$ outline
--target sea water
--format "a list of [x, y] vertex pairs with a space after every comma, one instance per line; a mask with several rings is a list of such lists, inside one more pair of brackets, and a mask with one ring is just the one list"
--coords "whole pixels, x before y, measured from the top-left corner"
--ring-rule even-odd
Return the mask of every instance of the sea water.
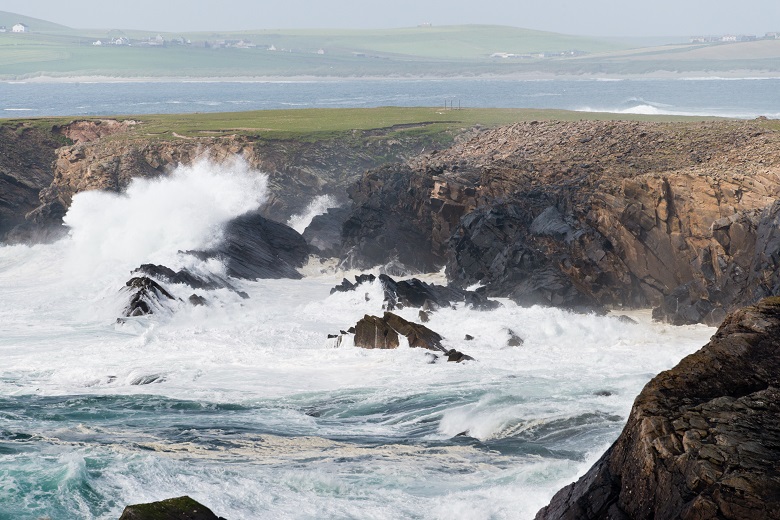
[[[305, 267], [303, 280], [265, 280], [237, 283], [248, 299], [227, 290], [198, 291], [210, 304], [196, 308], [185, 303], [193, 289], [178, 285], [166, 286], [180, 301], [168, 312], [116, 322], [130, 297], [122, 289], [133, 268], [146, 261], [205, 272], [224, 272], [222, 264], [200, 262], [177, 252], [214, 244], [225, 221], [263, 203], [266, 197], [265, 176], [238, 161], [224, 166], [202, 162], [159, 180], [135, 180], [125, 194], [78, 193], [65, 219], [70, 234], [55, 244], [0, 246], [0, 519], [116, 519], [124, 506], [188, 494], [228, 519], [530, 519], [558, 489], [583, 473], [620, 433], [634, 398], [649, 379], [706, 343], [714, 329], [653, 324], [646, 313], [635, 313], [638, 323], [541, 307], [521, 308], [506, 300], [498, 310], [481, 312], [460, 305], [433, 313], [427, 326], [443, 335], [445, 344], [477, 359], [466, 363], [431, 362], [430, 352], [421, 349], [365, 350], [326, 337], [354, 325], [365, 314], [382, 315], [382, 288], [376, 283], [361, 285], [356, 292], [329, 294], [344, 274], [315, 259]], [[521, 347], [507, 347], [511, 331], [525, 339]], [[397, 312], [408, 320], [417, 320], [415, 308]], [[443, 275], [433, 272], [424, 279], [443, 282]], [[319, 199], [308, 213], [328, 205]]]
[[298, 81], [123, 81], [101, 82], [79, 81], [44, 83], [33, 80], [17, 82], [0, 82], [0, 117], [57, 116], [216, 112], [274, 109], [400, 106], [533, 108], [612, 112], [630, 114], [660, 114], [734, 117], [732, 118], [780, 117], [780, 78], [736, 78], [690, 77], [675, 79], [563, 79], [541, 80], [484, 78], [408, 79], [341, 79]]

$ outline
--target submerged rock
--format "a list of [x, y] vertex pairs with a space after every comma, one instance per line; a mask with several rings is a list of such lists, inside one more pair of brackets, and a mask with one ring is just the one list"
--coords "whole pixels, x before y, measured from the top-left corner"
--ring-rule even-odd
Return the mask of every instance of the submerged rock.
[[536, 520], [639, 519], [780, 519], [780, 298], [769, 298], [728, 315], [708, 345], [685, 358], [674, 368], [660, 374], [648, 383], [636, 399], [627, 424], [617, 441], [582, 478], [558, 492], [547, 506], [537, 513]]
[[227, 520], [222, 517], [218, 517], [208, 508], [188, 496], [184, 496], [156, 502], [127, 506], [118, 520]]

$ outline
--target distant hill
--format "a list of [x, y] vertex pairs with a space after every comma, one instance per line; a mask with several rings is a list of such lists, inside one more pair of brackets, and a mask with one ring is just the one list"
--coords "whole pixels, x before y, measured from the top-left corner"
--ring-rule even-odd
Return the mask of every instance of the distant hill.
[[15, 80], [41, 76], [66, 77], [97, 76], [126, 77], [376, 77], [437, 77], [499, 75], [539, 75], [552, 76], [662, 74], [696, 72], [714, 74], [732, 71], [751, 74], [780, 73], [780, 40], [716, 44], [681, 44], [644, 47], [614, 40], [577, 36], [503, 26], [474, 25], [366, 30], [313, 29], [309, 30], [264, 30], [229, 32], [162, 33], [152, 31], [105, 29], [77, 29], [0, 10], [0, 24], [8, 27], [21, 22], [29, 26], [31, 32], [24, 34], [0, 33], [0, 80]]
[[43, 20], [0, 10], [0, 26], [5, 26], [10, 31], [12, 26], [18, 23], [22, 23], [28, 26], [32, 32], [71, 32], [74, 30], [66, 26]]

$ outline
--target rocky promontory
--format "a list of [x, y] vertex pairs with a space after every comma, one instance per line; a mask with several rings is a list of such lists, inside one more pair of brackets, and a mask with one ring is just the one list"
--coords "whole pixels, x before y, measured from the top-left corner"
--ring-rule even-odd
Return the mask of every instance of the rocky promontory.
[[780, 196], [780, 132], [769, 121], [660, 123], [616, 121], [526, 122], [485, 131], [448, 149], [423, 155], [404, 165], [388, 166], [368, 172], [349, 191], [355, 205], [343, 229], [343, 261], [357, 267], [395, 260], [420, 271], [445, 266], [450, 281], [457, 286], [483, 285], [488, 296], [507, 296], [522, 304], [542, 304], [573, 308], [659, 307], [656, 317], [678, 323], [720, 323], [728, 311], [775, 292], [775, 202]]
[[636, 399], [627, 424], [617, 441], [581, 479], [558, 492], [549, 505], [537, 513], [536, 520], [641, 519], [780, 519], [780, 298], [770, 298], [729, 315], [707, 345], [650, 381]]

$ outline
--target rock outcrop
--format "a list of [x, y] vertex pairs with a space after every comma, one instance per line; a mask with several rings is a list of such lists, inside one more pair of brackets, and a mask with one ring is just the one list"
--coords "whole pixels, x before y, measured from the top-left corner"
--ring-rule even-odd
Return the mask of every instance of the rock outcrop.
[[499, 302], [490, 300], [479, 292], [461, 289], [424, 282], [416, 278], [398, 281], [387, 275], [381, 274], [377, 277], [372, 274], [361, 274], [355, 276], [355, 284], [344, 278], [340, 285], [333, 287], [329, 293], [355, 291], [361, 284], [373, 282], [378, 279], [383, 289], [383, 306], [388, 310], [393, 310], [397, 308], [412, 307], [419, 308], [426, 311], [431, 311], [444, 307], [450, 307], [457, 303], [462, 303], [478, 310], [492, 310], [501, 306]]
[[188, 496], [184, 496], [157, 502], [127, 506], [118, 520], [226, 520], [222, 517], [218, 517], [208, 508]]
[[158, 313], [164, 309], [169, 309], [168, 305], [177, 299], [167, 291], [167, 290], [154, 280], [145, 276], [131, 278], [126, 284], [126, 290], [130, 292], [130, 300], [128, 305], [124, 311], [123, 316], [128, 317], [134, 317]]
[[777, 265], [771, 255], [764, 254], [765, 263], [756, 268], [752, 260], [762, 213], [780, 197], [780, 133], [765, 121], [735, 122], [661, 123], [579, 121], [575, 122], [529, 122], [487, 131], [443, 151], [419, 157], [407, 166], [388, 167], [367, 173], [350, 191], [355, 207], [344, 228], [344, 259], [352, 265], [381, 264], [395, 257], [421, 271], [445, 265], [450, 282], [461, 287], [482, 283], [488, 296], [509, 296], [522, 304], [540, 303], [574, 308], [661, 306], [669, 296], [688, 290], [696, 312], [672, 312], [671, 321], [717, 323], [735, 304], [752, 301], [743, 290], [749, 286], [768, 287], [758, 272], [768, 273]]
[[214, 249], [198, 252], [188, 252], [202, 259], [219, 258], [225, 263], [227, 273], [230, 277], [250, 280], [288, 278], [298, 279], [303, 276], [295, 269], [302, 267], [308, 258], [310, 250], [308, 245], [301, 235], [291, 228], [263, 217], [259, 212], [255, 211], [236, 217], [226, 224], [220, 244]]
[[442, 345], [442, 336], [423, 325], [410, 322], [391, 312], [385, 312], [382, 317], [367, 315], [355, 324], [354, 341], [355, 346], [370, 349], [394, 349], [400, 347], [400, 336], [404, 336], [407, 340], [410, 347], [426, 349], [446, 355], [448, 361], [459, 362], [473, 360], [473, 358], [454, 349], [449, 349]]
[[774, 297], [730, 314], [707, 345], [650, 381], [636, 399], [627, 424], [619, 438], [601, 459], [580, 480], [558, 492], [549, 505], [537, 513], [536, 520], [643, 519], [669, 520], [676, 519], [780, 519], [780, 298]]
[[50, 185], [53, 179], [51, 164], [56, 156], [56, 149], [66, 144], [66, 140], [56, 134], [30, 122], [10, 121], [0, 125], [0, 241], [16, 242], [29, 241], [43, 241], [57, 236], [57, 229], [62, 227], [61, 220], [65, 213], [65, 208], [60, 206], [50, 206], [45, 214], [35, 215], [34, 221], [26, 221], [25, 216], [36, 209], [40, 205], [39, 192]]

